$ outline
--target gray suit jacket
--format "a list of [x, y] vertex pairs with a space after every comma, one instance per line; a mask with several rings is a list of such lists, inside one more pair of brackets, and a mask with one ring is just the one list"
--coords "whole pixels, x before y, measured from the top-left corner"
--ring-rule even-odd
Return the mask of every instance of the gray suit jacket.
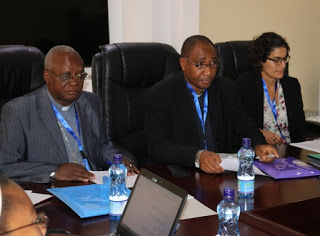
[[[8, 103], [2, 108], [0, 126], [0, 172], [16, 181], [49, 182], [49, 174], [57, 169], [60, 164], [69, 162], [64, 143], [59, 127], [46, 90], [46, 85], [31, 93], [13, 100]], [[114, 154], [120, 152], [130, 159], [131, 156], [119, 147], [117, 148], [105, 134], [102, 122], [102, 114], [100, 101], [97, 95], [89, 92], [82, 92], [81, 96], [75, 103], [80, 123], [80, 127], [83, 138], [84, 146], [88, 156], [88, 160], [92, 170], [97, 170], [101, 167], [106, 167], [106, 160], [112, 161]]]

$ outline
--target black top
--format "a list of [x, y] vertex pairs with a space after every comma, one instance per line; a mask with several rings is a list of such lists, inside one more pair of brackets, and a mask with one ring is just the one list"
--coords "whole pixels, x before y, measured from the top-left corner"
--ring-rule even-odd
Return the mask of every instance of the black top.
[[[289, 76], [286, 76], [279, 80], [283, 89], [287, 111], [289, 127], [290, 136], [291, 142], [297, 142], [304, 141], [306, 137], [306, 130], [305, 117], [303, 109], [303, 105], [300, 85], [297, 79]], [[261, 74], [257, 71], [253, 70], [254, 71], [247, 72], [240, 74], [237, 79], [237, 83], [238, 91], [241, 97], [242, 102], [251, 118], [255, 120], [256, 126], [263, 130], [263, 112], [264, 94]]]

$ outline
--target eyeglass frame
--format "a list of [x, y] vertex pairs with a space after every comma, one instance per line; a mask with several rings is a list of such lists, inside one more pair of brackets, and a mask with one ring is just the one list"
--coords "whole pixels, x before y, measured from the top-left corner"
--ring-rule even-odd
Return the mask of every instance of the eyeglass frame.
[[275, 59], [267, 57], [267, 59], [272, 61], [275, 63], [273, 64], [279, 65], [283, 62], [285, 62], [286, 65], [289, 61], [291, 57], [288, 55], [286, 57], [282, 58], [277, 58]]
[[24, 226], [19, 227], [8, 231], [2, 232], [1, 231], [0, 235], [3, 235], [14, 232], [15, 231], [19, 230], [35, 225], [40, 224], [46, 227], [48, 226], [49, 219], [44, 212], [39, 212], [38, 214], [37, 212], [37, 217], [35, 222], [28, 224]]
[[[196, 63], [185, 57], [181, 57], [185, 59], [192, 64], [197, 67], [198, 70], [205, 70], [209, 65], [211, 69], [216, 68], [218, 68], [220, 66], [220, 62], [218, 58], [216, 58], [216, 60], [217, 61], [212, 61], [212, 62], [208, 64], [200, 63], [201, 62], [197, 63]], [[198, 68], [201, 66], [206, 66], [203, 68]], [[211, 67], [214, 65], [218, 65], [215, 67]], [[216, 62], [216, 64], [214, 63]]]
[[[88, 74], [84, 71], [85, 72], [80, 72], [74, 75], [68, 74], [67, 73], [60, 75], [58, 75], [54, 72], [50, 70], [46, 69], [44, 70], [47, 71], [51, 73], [57, 77], [60, 78], [61, 82], [63, 83], [67, 83], [73, 79], [74, 78], [76, 78], [78, 82], [79, 80], [80, 82], [85, 80]], [[61, 78], [64, 76], [68, 76], [68, 78], [67, 79]], [[83, 75], [85, 75], [83, 79], [80, 77]]]

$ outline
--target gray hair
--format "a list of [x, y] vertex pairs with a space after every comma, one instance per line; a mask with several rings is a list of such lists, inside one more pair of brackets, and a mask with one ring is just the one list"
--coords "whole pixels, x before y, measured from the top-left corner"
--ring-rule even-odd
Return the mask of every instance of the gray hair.
[[61, 52], [66, 53], [75, 54], [79, 56], [79, 58], [81, 58], [83, 64], [83, 62], [82, 57], [80, 55], [75, 49], [69, 46], [65, 45], [58, 45], [51, 48], [46, 55], [44, 62], [45, 69], [46, 69], [50, 68], [53, 56], [57, 53]]

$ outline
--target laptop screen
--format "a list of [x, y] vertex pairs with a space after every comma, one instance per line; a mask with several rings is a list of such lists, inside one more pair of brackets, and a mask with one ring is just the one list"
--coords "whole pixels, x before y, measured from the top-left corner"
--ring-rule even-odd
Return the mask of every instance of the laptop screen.
[[124, 235], [121, 231], [121, 228], [126, 231], [125, 235], [141, 235], [141, 236], [148, 235], [148, 236], [153, 235], [159, 236], [164, 235], [172, 235], [184, 205], [187, 196], [187, 192], [159, 177], [149, 172], [147, 175], [144, 169], [139, 175], [118, 227], [118, 233]]

